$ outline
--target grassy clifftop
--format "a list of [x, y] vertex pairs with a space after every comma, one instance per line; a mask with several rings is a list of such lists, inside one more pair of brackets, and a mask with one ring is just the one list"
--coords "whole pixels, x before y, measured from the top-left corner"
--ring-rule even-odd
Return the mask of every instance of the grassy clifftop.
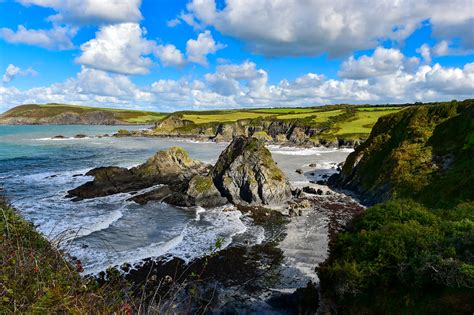
[[[206, 133], [213, 136], [217, 131], [220, 125], [234, 126], [238, 124], [240, 128], [244, 128], [248, 125], [252, 128], [261, 126], [268, 128], [269, 122], [275, 122], [317, 130], [318, 135], [308, 134], [308, 138], [312, 136], [316, 139], [335, 139], [339, 137], [344, 138], [365, 139], [379, 117], [402, 110], [406, 106], [385, 106], [329, 105], [325, 106], [298, 108], [277, 108], [230, 110], [206, 111], [184, 111], [172, 113], [157, 124], [157, 132], [175, 134], [187, 134]], [[167, 123], [170, 118], [175, 124]]]
[[32, 104], [18, 106], [0, 115], [0, 124], [151, 124], [165, 116], [162, 113], [143, 111], [92, 107], [60, 104], [46, 104], [42, 105]]
[[413, 198], [430, 206], [450, 206], [465, 200], [474, 199], [474, 125], [474, 100], [467, 100], [462, 102], [445, 103], [437, 105], [412, 107], [398, 113], [382, 117], [374, 127], [369, 138], [348, 157], [341, 173], [330, 180], [338, 187], [355, 190], [359, 194], [364, 202], [373, 203], [387, 200], [392, 197]]

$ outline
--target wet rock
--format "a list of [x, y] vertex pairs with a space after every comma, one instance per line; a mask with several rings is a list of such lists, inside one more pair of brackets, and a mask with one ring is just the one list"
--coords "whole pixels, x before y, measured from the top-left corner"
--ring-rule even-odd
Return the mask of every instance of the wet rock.
[[299, 188], [295, 188], [297, 189], [292, 190], [292, 194], [295, 198], [299, 198], [301, 195], [303, 191]]
[[309, 164], [309, 167], [316, 167], [317, 165], [313, 163]]
[[66, 139], [68, 138], [62, 135], [57, 135], [51, 138], [52, 139]]
[[303, 170], [301, 169], [296, 169], [296, 173], [301, 174], [303, 174]]
[[73, 137], [77, 139], [82, 139], [87, 137], [87, 135], [82, 134], [78, 134]]
[[324, 192], [320, 189], [319, 188], [317, 189], [313, 187], [307, 186], [303, 187], [303, 189], [304, 193], [313, 194], [322, 195], [323, 193]]

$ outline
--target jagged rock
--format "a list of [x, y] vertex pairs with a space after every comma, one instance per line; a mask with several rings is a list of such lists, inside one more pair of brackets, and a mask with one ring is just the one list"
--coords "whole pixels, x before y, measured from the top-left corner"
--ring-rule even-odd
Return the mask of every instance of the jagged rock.
[[133, 201], [139, 204], [145, 204], [151, 200], [156, 201], [162, 201], [166, 198], [170, 196], [172, 194], [176, 192], [169, 187], [170, 186], [165, 185], [153, 190], [146, 193], [134, 196], [128, 199], [128, 200]]
[[100, 167], [92, 170], [85, 174], [88, 176], [94, 176], [94, 180], [87, 183], [68, 192], [68, 197], [76, 197], [76, 199], [91, 198], [143, 189], [158, 184], [178, 184], [191, 179], [194, 175], [202, 173], [207, 173], [209, 170], [207, 165], [201, 162], [192, 160], [184, 149], [177, 147], [173, 147], [167, 150], [158, 152], [151, 158], [143, 164], [130, 169], [118, 167]]
[[291, 198], [291, 188], [288, 180], [284, 174], [276, 165], [272, 158], [271, 154], [265, 146], [263, 142], [251, 137], [239, 136], [234, 139], [231, 143], [221, 154], [211, 173], [214, 183], [219, 191], [231, 202], [235, 204], [254, 205], [276, 205], [284, 203]]
[[204, 207], [214, 207], [223, 205], [227, 203], [227, 199], [221, 195], [220, 191], [215, 187], [212, 177], [206, 176], [197, 175], [192, 178], [189, 184], [187, 191], [187, 195], [194, 198], [195, 204]]
[[173, 147], [166, 150], [157, 152], [153, 157], [149, 159], [143, 164], [131, 169], [133, 173], [144, 179], [153, 179], [154, 182], [167, 184], [181, 182], [186, 178], [190, 179], [195, 175], [209, 170], [209, 166], [202, 162], [193, 160], [185, 150], [180, 147]]

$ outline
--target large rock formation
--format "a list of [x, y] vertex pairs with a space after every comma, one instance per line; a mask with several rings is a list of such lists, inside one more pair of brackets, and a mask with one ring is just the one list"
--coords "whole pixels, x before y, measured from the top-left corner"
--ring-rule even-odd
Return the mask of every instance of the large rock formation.
[[223, 205], [229, 202], [242, 205], [265, 205], [274, 206], [281, 205], [291, 198], [291, 189], [287, 178], [273, 160], [270, 152], [265, 147], [263, 141], [253, 138], [241, 136], [234, 139], [230, 145], [223, 151], [214, 167], [192, 159], [182, 148], [175, 147], [157, 153], [145, 163], [131, 169], [116, 167], [102, 167], [91, 170], [85, 175], [94, 176], [94, 180], [70, 191], [68, 196], [77, 199], [90, 198], [109, 195], [118, 193], [131, 192], [154, 186], [159, 184], [164, 185], [133, 196], [129, 199], [141, 204], [152, 200], [161, 201], [180, 206], [192, 206], [213, 207]]
[[239, 136], [234, 139], [231, 143], [221, 154], [216, 164], [213, 168], [211, 174], [214, 183], [218, 190], [231, 202], [235, 204], [266, 205], [278, 205], [288, 201], [291, 197], [291, 188], [288, 180], [284, 174], [277, 166], [273, 160], [271, 154], [262, 141], [251, 137]]
[[68, 197], [85, 198], [91, 198], [143, 189], [158, 184], [175, 185], [179, 185], [186, 181], [191, 179], [194, 175], [208, 172], [208, 165], [198, 161], [191, 159], [186, 151], [179, 147], [173, 147], [167, 150], [158, 152], [143, 164], [130, 169], [117, 167], [102, 167], [91, 170], [85, 175], [94, 176], [94, 180], [87, 183], [68, 192]]

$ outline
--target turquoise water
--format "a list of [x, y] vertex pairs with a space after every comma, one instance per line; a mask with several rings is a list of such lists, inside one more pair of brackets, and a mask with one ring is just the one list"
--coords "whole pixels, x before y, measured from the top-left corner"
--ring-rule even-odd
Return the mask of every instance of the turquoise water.
[[[144, 258], [166, 255], [190, 259], [205, 254], [218, 237], [225, 237], [225, 246], [233, 242], [260, 242], [263, 238], [263, 229], [255, 225], [238, 211], [222, 211], [222, 208], [210, 209], [193, 208], [183, 209], [159, 203], [150, 203], [143, 206], [127, 201], [129, 194], [120, 194], [76, 202], [66, 198], [67, 191], [93, 179], [82, 175], [93, 167], [113, 165], [129, 167], [142, 163], [159, 150], [179, 145], [188, 151], [192, 157], [210, 163], [214, 163], [226, 144], [200, 143], [175, 139], [97, 137], [116, 132], [120, 126], [76, 126], [0, 126], [0, 181], [13, 204], [25, 218], [33, 222], [43, 234], [60, 245], [72, 255], [82, 260], [86, 273], [104, 270], [109, 265], [119, 265], [125, 262], [138, 262]], [[275, 159], [293, 182], [308, 181], [305, 176], [295, 173], [296, 168], [308, 169], [308, 163], [316, 163], [324, 170], [330, 171], [330, 164], [344, 160], [349, 151], [313, 149], [297, 149], [270, 147]], [[61, 134], [67, 139], [55, 140], [50, 138]], [[73, 139], [78, 134], [88, 135], [83, 139]], [[136, 126], [132, 128], [145, 128]]]

